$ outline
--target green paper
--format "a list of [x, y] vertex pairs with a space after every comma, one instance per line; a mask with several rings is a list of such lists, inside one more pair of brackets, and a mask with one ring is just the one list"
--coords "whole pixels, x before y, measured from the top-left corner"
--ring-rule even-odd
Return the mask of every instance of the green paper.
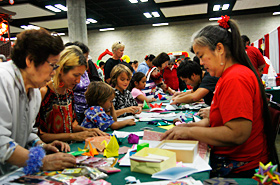
[[149, 109], [149, 107], [146, 101], [144, 99], [143, 105], [143, 109]]
[[146, 147], [149, 147], [149, 143], [141, 143], [143, 144], [138, 144], [137, 147], [137, 152], [138, 152], [142, 149]]
[[78, 156], [86, 152], [84, 151], [74, 151], [72, 152], [68, 152], [68, 154], [70, 154], [74, 156]]

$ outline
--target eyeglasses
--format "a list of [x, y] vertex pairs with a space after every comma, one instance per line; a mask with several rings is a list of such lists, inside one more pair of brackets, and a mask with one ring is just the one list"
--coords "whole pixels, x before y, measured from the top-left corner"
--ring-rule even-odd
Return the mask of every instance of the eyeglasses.
[[49, 61], [45, 61], [54, 69], [52, 70], [56, 70], [60, 65], [51, 63]]

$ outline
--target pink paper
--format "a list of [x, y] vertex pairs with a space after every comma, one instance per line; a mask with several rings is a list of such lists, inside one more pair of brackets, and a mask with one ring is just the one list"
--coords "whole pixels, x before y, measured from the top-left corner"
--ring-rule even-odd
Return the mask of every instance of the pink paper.
[[164, 133], [157, 132], [153, 131], [144, 130], [143, 140], [149, 140], [160, 141]]

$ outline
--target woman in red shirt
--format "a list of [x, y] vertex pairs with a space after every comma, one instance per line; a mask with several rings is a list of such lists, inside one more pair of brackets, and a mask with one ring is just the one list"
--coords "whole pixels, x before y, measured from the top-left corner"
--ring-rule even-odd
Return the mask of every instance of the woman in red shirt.
[[212, 148], [211, 153], [210, 163], [212, 167], [211, 176], [236, 177], [252, 177], [255, 172], [254, 169], [258, 168], [260, 162], [266, 163], [270, 161], [274, 164], [279, 164], [272, 133], [271, 122], [265, 94], [261, 81], [245, 52], [237, 24], [227, 16], [222, 16], [219, 27], [213, 25], [203, 28], [194, 38], [192, 48], [195, 54], [200, 58], [200, 62], [211, 76], [221, 77], [216, 86], [210, 112], [210, 117], [202, 120], [196, 123], [185, 124], [179, 127], [175, 127], [165, 133], [163, 139], [195, 139], [209, 144]]

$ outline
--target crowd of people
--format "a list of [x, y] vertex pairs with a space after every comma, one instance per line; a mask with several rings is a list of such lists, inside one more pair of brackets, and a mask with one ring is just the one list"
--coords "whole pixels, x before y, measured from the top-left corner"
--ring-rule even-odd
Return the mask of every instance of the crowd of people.
[[121, 60], [125, 47], [123, 42], [115, 42], [112, 46], [113, 56], [105, 62], [101, 62], [97, 65], [89, 59], [89, 48], [81, 42], [64, 43], [57, 34], [52, 34], [44, 29], [23, 31], [19, 34], [11, 55], [11, 61], [0, 63], [0, 158], [0, 174], [2, 175], [12, 170], [17, 166], [22, 167], [27, 175], [40, 170], [58, 170], [76, 166], [76, 162], [73, 156], [62, 152], [70, 151], [69, 143], [76, 141], [83, 141], [89, 137], [109, 135], [105, 132], [109, 128], [113, 130], [136, 124], [132, 118], [124, 121], [117, 121], [117, 117], [127, 116], [142, 113], [143, 102], [153, 102], [158, 91], [172, 96], [172, 104], [191, 103], [202, 100], [211, 107], [198, 111], [203, 120], [195, 123], [183, 123], [164, 133], [162, 139], [192, 139], [207, 143], [212, 148], [210, 162], [212, 169], [211, 176], [226, 177], [252, 177], [260, 161], [264, 163], [271, 161], [275, 164], [279, 163], [275, 149], [275, 145], [271, 135], [271, 123], [263, 85], [259, 74], [265, 65], [264, 59], [258, 62], [250, 52], [259, 54], [259, 50], [246, 45], [246, 37], [241, 37], [237, 24], [227, 17], [223, 17], [219, 25], [206, 26], [196, 34], [192, 43], [191, 51], [197, 56], [192, 60], [188, 58], [171, 58], [165, 51], [156, 56], [152, 54], [147, 55], [139, 66], [137, 59], [130, 64]]

